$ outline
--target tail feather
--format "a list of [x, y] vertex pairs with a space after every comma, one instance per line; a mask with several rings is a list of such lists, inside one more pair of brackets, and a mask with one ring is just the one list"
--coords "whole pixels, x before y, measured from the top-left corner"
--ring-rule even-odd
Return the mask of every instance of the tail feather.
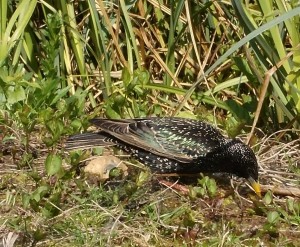
[[115, 145], [111, 138], [106, 136], [99, 133], [84, 133], [82, 134], [77, 134], [72, 136], [67, 139], [66, 144], [66, 150], [85, 149], [100, 146], [104, 147], [105, 146], [111, 146]]

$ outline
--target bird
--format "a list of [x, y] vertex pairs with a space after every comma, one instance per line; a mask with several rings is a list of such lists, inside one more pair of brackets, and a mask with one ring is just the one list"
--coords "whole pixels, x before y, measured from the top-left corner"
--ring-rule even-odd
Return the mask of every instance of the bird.
[[68, 150], [92, 148], [98, 146], [106, 147], [109, 146], [115, 146], [127, 152], [144, 164], [150, 168], [153, 172], [163, 174], [173, 173], [184, 174], [209, 173], [223, 173], [232, 174], [247, 179], [257, 195], [261, 195], [260, 186], [258, 180], [258, 163], [255, 155], [252, 149], [240, 140], [236, 138], [231, 139], [222, 135], [220, 131], [207, 122], [198, 120], [176, 117], [149, 117], [145, 118], [125, 119], [117, 119], [95, 118], [89, 121], [100, 129], [96, 132], [88, 132], [74, 135], [68, 138], [66, 142], [66, 149]]

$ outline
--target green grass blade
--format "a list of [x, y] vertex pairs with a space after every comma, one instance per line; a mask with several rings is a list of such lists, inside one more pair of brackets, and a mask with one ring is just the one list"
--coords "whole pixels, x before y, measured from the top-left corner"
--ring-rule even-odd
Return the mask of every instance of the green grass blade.
[[[21, 41], [22, 36], [27, 25], [29, 21], [36, 6], [37, 2], [36, 0], [23, 0], [19, 5], [13, 14], [8, 22], [6, 28], [4, 22], [7, 19], [1, 21], [1, 27], [4, 28], [1, 32], [2, 39], [0, 43], [0, 67], [4, 62], [4, 61], [8, 56], [10, 52], [16, 44], [17, 42]], [[6, 16], [7, 7], [1, 8], [1, 14], [3, 18]], [[0, 5], [2, 6], [6, 1], [5, 1]]]
[[275, 18], [269, 22], [259, 27], [254, 31], [250, 33], [246, 36], [236, 43], [221, 56], [211, 67], [207, 69], [203, 75], [199, 77], [199, 78], [192, 86], [187, 92], [183, 101], [179, 104], [174, 113], [176, 115], [182, 108], [186, 101], [191, 95], [197, 86], [203, 79], [205, 77], [215, 69], [231, 55], [239, 49], [239, 48], [247, 43], [265, 31], [276, 25], [294, 17], [295, 16], [299, 15], [300, 11], [300, 7], [291, 10]]

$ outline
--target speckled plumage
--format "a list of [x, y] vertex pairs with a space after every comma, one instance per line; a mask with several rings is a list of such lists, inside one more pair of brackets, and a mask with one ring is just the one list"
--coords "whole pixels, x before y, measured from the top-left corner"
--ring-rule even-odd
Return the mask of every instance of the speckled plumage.
[[67, 142], [67, 149], [74, 149], [87, 148], [97, 146], [116, 146], [131, 154], [154, 171], [158, 173], [178, 173], [221, 172], [229, 173], [249, 179], [252, 182], [258, 180], [258, 167], [256, 158], [252, 150], [247, 145], [236, 139], [230, 139], [223, 136], [218, 130], [207, 123], [202, 121], [180, 118], [162, 118], [155, 117], [151, 118], [118, 120], [100, 119], [94, 119], [90, 122], [102, 129], [97, 133], [85, 133], [76, 135], [69, 138]]

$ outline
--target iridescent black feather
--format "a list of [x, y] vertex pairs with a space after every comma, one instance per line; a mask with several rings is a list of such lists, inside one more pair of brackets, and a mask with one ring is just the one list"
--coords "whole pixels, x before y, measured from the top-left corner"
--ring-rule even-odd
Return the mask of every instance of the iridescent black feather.
[[67, 149], [79, 149], [97, 146], [111, 146], [115, 145], [129, 153], [151, 168], [154, 172], [161, 173], [177, 173], [222, 172], [234, 174], [248, 179], [252, 182], [258, 180], [258, 167], [256, 158], [253, 152], [247, 145], [236, 139], [225, 138], [218, 130], [207, 123], [202, 121], [180, 118], [160, 118], [155, 117], [151, 118], [118, 120], [102, 119], [94, 119], [90, 121], [101, 129], [98, 133], [85, 133], [76, 135], [69, 138], [67, 142]]

